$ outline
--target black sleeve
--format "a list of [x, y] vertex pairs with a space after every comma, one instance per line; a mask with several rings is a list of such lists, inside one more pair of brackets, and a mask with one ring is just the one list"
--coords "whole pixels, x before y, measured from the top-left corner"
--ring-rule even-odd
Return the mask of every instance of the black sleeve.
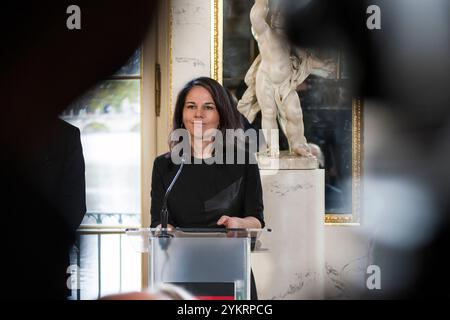
[[[151, 216], [151, 223], [150, 227], [154, 228], [161, 223], [161, 212], [163, 201], [167, 186], [164, 183], [164, 176], [173, 180], [174, 174], [171, 169], [171, 161], [168, 154], [165, 154], [156, 158], [153, 165], [151, 188], [151, 208], [150, 212]], [[169, 211], [168, 224], [171, 224], [173, 226], [177, 226], [170, 214], [170, 206]]]
[[78, 128], [73, 128], [70, 132], [67, 147], [67, 155], [64, 161], [63, 173], [61, 178], [59, 204], [66, 220], [69, 224], [71, 230], [75, 231], [79, 226], [86, 212], [85, 170], [85, 165], [80, 137], [80, 132]]
[[153, 165], [151, 187], [151, 211], [150, 209], [151, 217], [151, 227], [153, 228], [161, 223], [160, 215], [164, 193], [164, 188], [162, 176], [160, 171], [161, 169], [160, 163], [158, 158], [156, 158]]
[[248, 164], [246, 169], [246, 173], [244, 202], [244, 217], [251, 216], [257, 218], [260, 222], [263, 229], [265, 225], [263, 213], [264, 208], [263, 203], [263, 197], [261, 181], [260, 176], [259, 169], [257, 164]]

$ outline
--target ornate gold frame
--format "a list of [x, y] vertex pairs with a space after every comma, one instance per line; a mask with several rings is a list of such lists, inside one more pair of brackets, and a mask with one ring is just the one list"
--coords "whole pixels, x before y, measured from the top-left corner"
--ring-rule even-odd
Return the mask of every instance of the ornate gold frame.
[[173, 74], [173, 50], [172, 43], [173, 21], [173, 11], [172, 0], [168, 0], [169, 4], [169, 22], [168, 20], [169, 25], [168, 30], [169, 28], [168, 36], [169, 34], [168, 44], [169, 42], [169, 111], [168, 124], [168, 128], [172, 128], [171, 127], [173, 116], [173, 88], [172, 84]]
[[222, 62], [223, 54], [222, 56], [223, 49], [222, 45], [223, 43], [222, 39], [223, 33], [223, 0], [215, 0], [211, 2], [211, 28], [212, 26], [211, 35], [211, 51], [212, 55], [211, 64], [211, 77], [217, 81], [222, 84], [222, 73], [223, 60]]
[[362, 116], [363, 109], [361, 99], [355, 97], [352, 102], [352, 214], [337, 214], [325, 213], [325, 224], [333, 224], [360, 225], [361, 202], [362, 182], [361, 184], [362, 174], [362, 145], [363, 141], [362, 130], [363, 123]]
[[[330, 225], [360, 225], [362, 183], [361, 185], [362, 163], [362, 145], [363, 141], [362, 134], [363, 120], [362, 116], [363, 108], [362, 103], [360, 98], [354, 98], [352, 102], [352, 214], [337, 214], [325, 213], [325, 224]], [[222, 49], [223, 35], [223, 0], [213, 0], [211, 4], [211, 50], [213, 58], [211, 61], [211, 77], [222, 83], [222, 69], [223, 53]]]

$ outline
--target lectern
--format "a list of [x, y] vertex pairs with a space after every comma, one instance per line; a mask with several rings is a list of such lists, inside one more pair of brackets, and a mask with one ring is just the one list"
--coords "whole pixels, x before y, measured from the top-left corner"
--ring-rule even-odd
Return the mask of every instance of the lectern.
[[137, 235], [147, 240], [149, 256], [149, 287], [153, 288], [162, 283], [169, 283], [183, 287], [198, 299], [245, 300], [250, 299], [250, 254], [252, 249], [262, 251], [258, 240], [261, 233], [267, 231], [263, 229], [218, 229], [200, 228], [190, 229], [186, 228], [167, 231], [167, 237], [161, 237], [162, 233], [161, 229], [151, 229], [129, 230], [128, 235]]

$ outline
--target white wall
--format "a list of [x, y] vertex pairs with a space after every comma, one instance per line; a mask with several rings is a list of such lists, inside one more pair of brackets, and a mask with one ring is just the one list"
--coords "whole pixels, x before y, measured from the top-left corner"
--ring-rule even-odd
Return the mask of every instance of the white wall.
[[357, 298], [364, 294], [367, 274], [366, 275], [367, 266], [371, 264], [370, 241], [367, 236], [362, 233], [360, 227], [356, 226], [331, 226], [327, 225], [324, 232], [325, 252], [325, 299], [346, 299]]
[[211, 35], [211, 0], [172, 0], [172, 24], [171, 51], [172, 55], [171, 64], [172, 68], [171, 73], [171, 80], [172, 110], [175, 103], [178, 93], [185, 84], [194, 78], [201, 76], [210, 76], [211, 68], [210, 69], [211, 51], [210, 41]]

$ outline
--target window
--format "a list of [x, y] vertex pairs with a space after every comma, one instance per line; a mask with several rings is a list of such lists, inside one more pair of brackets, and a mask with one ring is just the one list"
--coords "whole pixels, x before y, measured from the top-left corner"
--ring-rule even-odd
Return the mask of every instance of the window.
[[140, 253], [128, 247], [127, 237], [121, 230], [126, 227], [137, 227], [141, 225], [140, 173], [141, 169], [141, 84], [142, 80], [141, 69], [141, 50], [139, 49], [117, 73], [94, 87], [76, 101], [62, 114], [61, 118], [80, 129], [86, 169], [86, 200], [87, 212], [83, 220], [71, 258], [72, 299], [94, 299], [104, 295], [126, 291], [139, 290], [141, 285], [141, 268]]

